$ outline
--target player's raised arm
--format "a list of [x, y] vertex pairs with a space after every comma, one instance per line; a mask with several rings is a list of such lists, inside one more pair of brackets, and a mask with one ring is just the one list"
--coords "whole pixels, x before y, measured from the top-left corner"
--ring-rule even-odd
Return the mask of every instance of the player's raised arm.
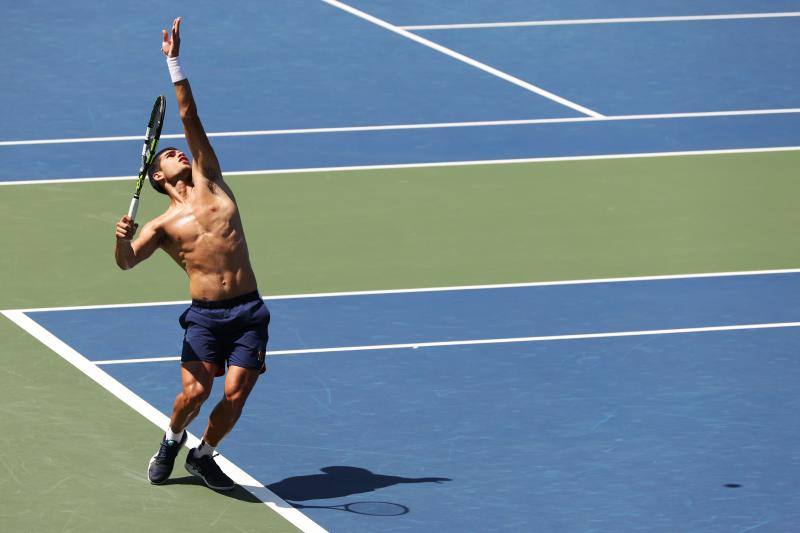
[[198, 167], [202, 176], [194, 176], [215, 181], [222, 177], [218, 160], [201, 123], [189, 83], [185, 76], [179, 63], [180, 33], [181, 17], [174, 19], [170, 33], [162, 29], [162, 51], [166, 55], [171, 78], [175, 88], [177, 102], [187, 141], [194, 160], [193, 166]]

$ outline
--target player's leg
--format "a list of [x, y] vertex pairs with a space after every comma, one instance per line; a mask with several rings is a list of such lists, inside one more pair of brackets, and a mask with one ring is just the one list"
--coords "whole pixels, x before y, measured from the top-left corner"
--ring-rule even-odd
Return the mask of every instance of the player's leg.
[[224, 395], [212, 412], [201, 445], [196, 449], [191, 450], [187, 457], [186, 467], [189, 472], [201, 477], [209, 487], [219, 490], [228, 490], [234, 487], [234, 482], [227, 477], [213, 460], [213, 450], [231, 430], [241, 415], [244, 405], [260, 374], [266, 370], [265, 361], [265, 352], [268, 339], [269, 311], [257, 293], [254, 299], [235, 306], [229, 309], [228, 318], [239, 325], [236, 329], [228, 332], [224, 339], [225, 345], [229, 347], [228, 372], [226, 377]]
[[260, 374], [260, 369], [250, 369], [232, 365], [228, 370], [226, 378], [224, 396], [211, 412], [201, 445], [196, 449], [191, 450], [187, 457], [186, 467], [189, 472], [202, 478], [206, 485], [217, 490], [231, 490], [235, 484], [216, 464], [213, 459], [212, 453], [221, 440], [231, 431], [242, 412], [244, 405]]
[[207, 443], [213, 447], [217, 446], [222, 439], [231, 431], [241, 414], [245, 403], [260, 374], [260, 370], [250, 369], [231, 365], [228, 370], [226, 378], [224, 396], [211, 413], [203, 439]]
[[225, 356], [228, 352], [212, 329], [213, 321], [204, 315], [205, 309], [197, 309], [193, 307], [182, 315], [180, 321], [186, 332], [184, 338], [181, 359], [182, 390], [175, 398], [168, 436], [174, 436], [178, 441], [186, 428], [199, 412], [202, 405], [210, 394], [214, 378], [224, 374]]
[[210, 393], [215, 374], [224, 370], [224, 359], [219, 358], [220, 349], [216, 337], [203, 320], [202, 313], [192, 307], [180, 316], [180, 324], [186, 331], [183, 343], [181, 373], [183, 386], [181, 391], [176, 397], [169, 426], [163, 437], [158, 450], [149, 461], [148, 468], [148, 478], [151, 483], [158, 484], [165, 483], [172, 471], [175, 459], [187, 438], [185, 428], [197, 414]]
[[206, 361], [189, 361], [182, 363], [181, 374], [183, 387], [181, 392], [175, 398], [170, 424], [170, 430], [175, 434], [180, 434], [198, 414], [203, 404], [211, 393], [214, 377], [218, 371], [219, 365]]
[[225, 382], [224, 396], [211, 413], [203, 441], [214, 448], [229, 433], [240, 416], [245, 403], [260, 374], [266, 371], [265, 357], [270, 317], [269, 311], [261, 298], [231, 308], [230, 315], [238, 318], [244, 326], [232, 333], [225, 344], [229, 349], [228, 370]]
[[176, 457], [188, 437], [185, 429], [198, 412], [210, 393], [214, 377], [219, 365], [204, 361], [188, 361], [183, 363], [181, 368], [183, 386], [182, 390], [176, 397], [170, 424], [161, 442], [158, 450], [151, 458], [148, 465], [148, 478], [152, 484], [162, 484], [168, 479], [172, 471]]

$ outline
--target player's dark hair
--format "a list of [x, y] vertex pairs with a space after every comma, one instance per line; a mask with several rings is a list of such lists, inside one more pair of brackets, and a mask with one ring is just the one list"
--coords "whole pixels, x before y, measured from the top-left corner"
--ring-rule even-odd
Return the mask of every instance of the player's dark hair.
[[162, 154], [167, 151], [172, 150], [178, 150], [174, 147], [166, 147], [159, 151], [155, 156], [148, 170], [148, 178], [151, 185], [158, 192], [166, 195], [167, 193], [163, 187], [153, 178], [153, 173], [161, 171], [161, 167], [160, 160]]

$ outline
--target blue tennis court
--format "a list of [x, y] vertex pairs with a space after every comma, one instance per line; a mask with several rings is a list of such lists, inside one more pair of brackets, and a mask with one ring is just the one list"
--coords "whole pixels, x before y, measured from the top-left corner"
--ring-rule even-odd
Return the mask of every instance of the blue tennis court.
[[[800, 273], [765, 274], [475, 288], [266, 299], [273, 315], [268, 374], [254, 392], [245, 416], [222, 448], [227, 457], [325, 528], [334, 531], [477, 531], [562, 530], [741, 531], [764, 522], [771, 531], [790, 529], [800, 516], [793, 481], [800, 473], [791, 443], [797, 442], [795, 378], [799, 369], [793, 348], [800, 339]], [[178, 383], [175, 359], [182, 339], [177, 319], [185, 304], [37, 311], [28, 315], [163, 413], [169, 413]], [[365, 500], [387, 502], [409, 510], [400, 516], [373, 516], [337, 511], [335, 506]], [[204, 422], [202, 413], [190, 429], [199, 435]]]
[[[3, 123], [0, 129], [0, 192], [31, 186], [37, 193], [1, 204], [2, 227], [39, 228], [20, 244], [20, 260], [5, 258], [11, 305], [3, 314], [156, 425], [163, 426], [181, 382], [178, 365], [183, 333], [176, 321], [187, 302], [154, 302], [148, 284], [167, 279], [165, 263], [152, 262], [121, 284], [111, 262], [87, 268], [81, 256], [109, 243], [85, 228], [91, 218], [111, 225], [118, 209], [106, 196], [118, 191], [85, 184], [85, 196], [66, 194], [84, 182], [128, 181], [138, 165], [144, 116], [156, 94], [169, 95], [162, 144], [187, 149], [158, 46], [158, 31], [174, 15], [185, 15], [182, 56], [208, 134], [227, 176], [251, 175], [233, 187], [249, 210], [246, 224], [262, 290], [272, 314], [267, 372], [249, 398], [244, 415], [219, 450], [257, 501], [307, 532], [437, 532], [795, 531], [800, 523], [798, 396], [800, 321], [800, 270], [779, 234], [795, 222], [787, 204], [761, 205], [772, 194], [795, 198], [790, 158], [714, 163], [709, 159], [671, 166], [663, 156], [797, 152], [800, 148], [800, 0], [634, 1], [450, 0], [301, 0], [169, 3], [122, 1], [102, 10], [90, 2], [52, 3], [35, 0], [4, 7], [7, 28], [24, 28], [24, 39], [11, 30], [0, 35]], [[537, 168], [505, 164], [633, 159], [632, 167]], [[218, 387], [189, 430], [199, 436], [222, 387]], [[373, 174], [344, 183], [348, 171], [391, 168], [409, 174]], [[194, 499], [188, 490], [177, 496], [154, 486], [146, 498]], [[115, 520], [140, 514], [137, 501], [109, 516]], [[27, 507], [19, 505], [18, 522], [35, 529]], [[64, 197], [73, 200], [70, 216], [56, 216]], [[285, 293], [364, 289], [371, 291], [289, 295]], [[494, 261], [473, 265], [484, 248]], [[162, 430], [141, 419], [157, 442]], [[47, 287], [27, 305], [33, 285]], [[59, 269], [44, 254], [56, 249]]]

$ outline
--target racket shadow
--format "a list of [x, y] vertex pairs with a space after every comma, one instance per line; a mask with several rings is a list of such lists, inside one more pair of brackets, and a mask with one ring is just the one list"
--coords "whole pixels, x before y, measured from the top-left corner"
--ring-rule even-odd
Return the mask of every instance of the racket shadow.
[[332, 505], [307, 505], [295, 503], [291, 505], [298, 509], [326, 509], [343, 511], [358, 514], [372, 516], [397, 516], [409, 513], [410, 509], [407, 506], [391, 502], [379, 501], [358, 501], [344, 504]]

